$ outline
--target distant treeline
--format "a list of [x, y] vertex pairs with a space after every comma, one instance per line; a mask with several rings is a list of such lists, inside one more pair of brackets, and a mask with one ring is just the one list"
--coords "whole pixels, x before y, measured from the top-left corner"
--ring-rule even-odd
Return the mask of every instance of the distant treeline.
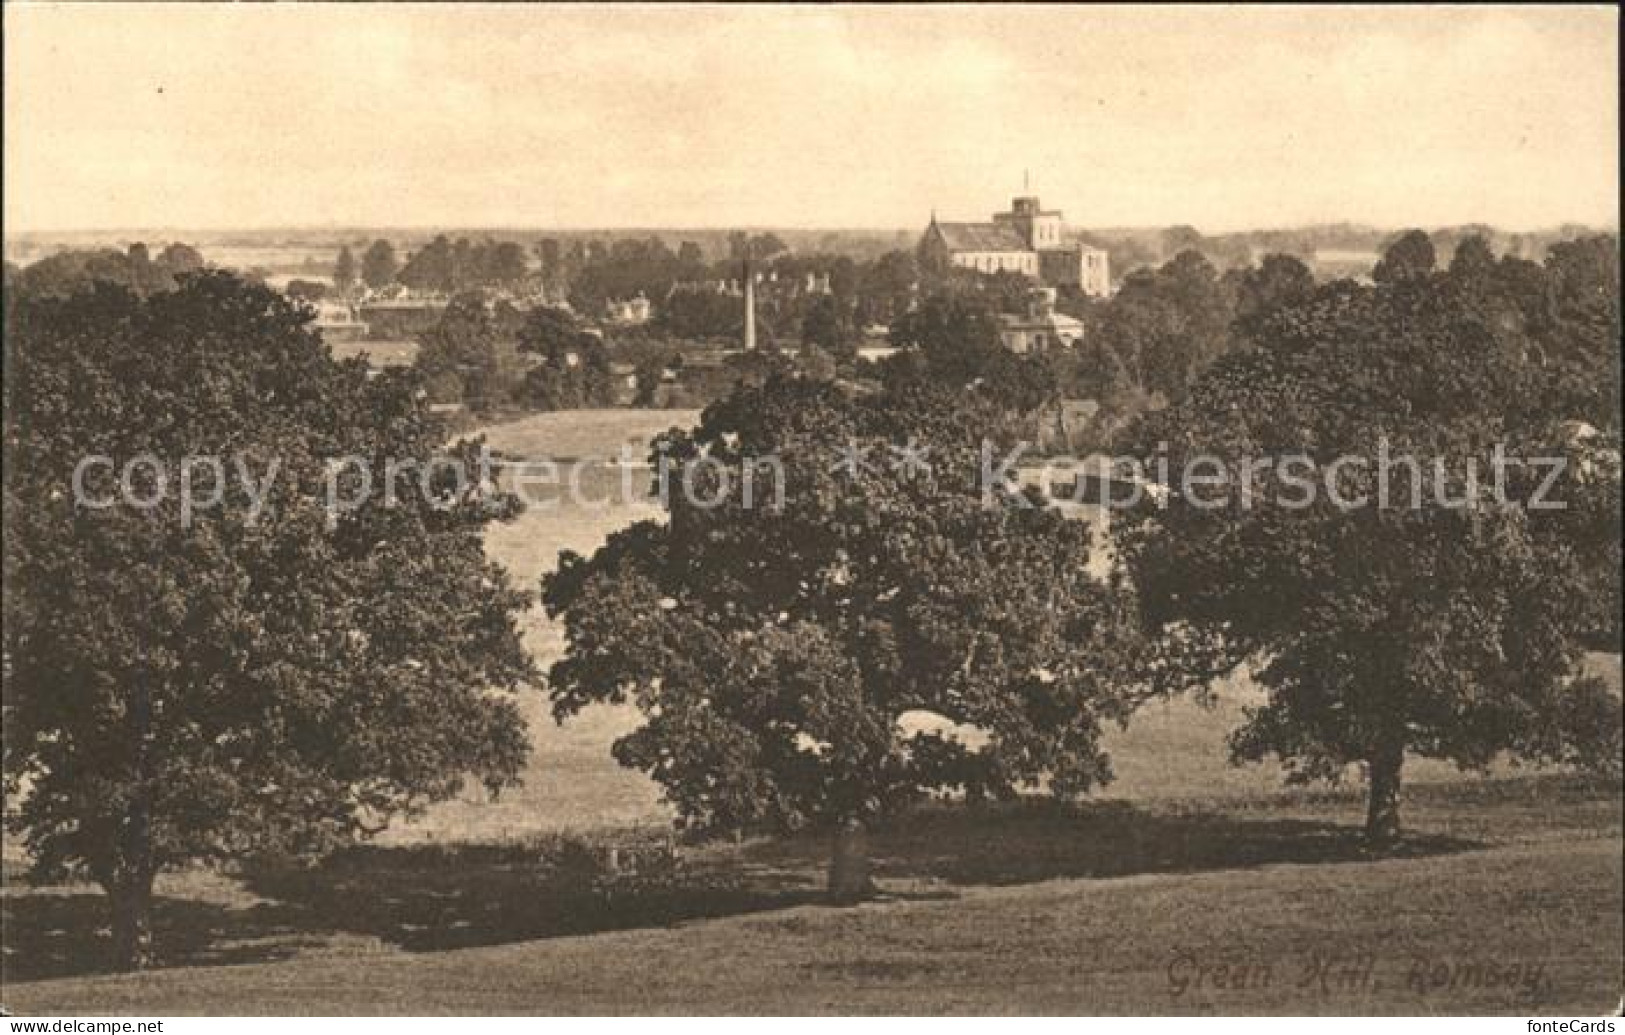
[[[451, 227], [404, 232], [382, 226], [311, 229], [282, 228], [178, 234], [206, 251], [275, 249], [331, 256], [338, 247], [348, 247], [357, 258], [379, 239], [391, 241], [402, 256], [416, 253], [437, 239], [512, 242], [527, 255], [535, 255], [548, 239], [566, 252], [578, 243], [595, 242], [611, 249], [618, 241], [658, 239], [677, 249], [684, 242], [692, 243], [708, 262], [728, 257], [738, 234], [777, 237], [791, 252], [839, 254], [864, 262], [895, 250], [912, 250], [920, 237], [920, 228], [811, 229], [787, 227], [760, 227], [748, 229], [644, 227], [551, 229]], [[1078, 231], [1077, 237], [1109, 251], [1113, 273], [1120, 276], [1139, 266], [1161, 263], [1194, 245], [1223, 269], [1267, 253], [1292, 254], [1308, 260], [1321, 250], [1380, 254], [1406, 230], [1352, 222], [1339, 222], [1210, 234], [1190, 226], [1092, 227]], [[1482, 236], [1496, 252], [1542, 261], [1550, 244], [1617, 229], [1570, 224], [1524, 232], [1513, 232], [1482, 224], [1423, 228], [1441, 251], [1451, 251], [1465, 237]], [[7, 236], [6, 257], [23, 264], [65, 250], [88, 251], [106, 247], [113, 234], [80, 233], [30, 233]], [[297, 273], [314, 272], [302, 262]]]
[[154, 256], [146, 244], [137, 242], [122, 250], [107, 248], [60, 251], [23, 267], [8, 260], [5, 264], [5, 281], [8, 291], [16, 286], [42, 296], [67, 296], [91, 280], [120, 284], [140, 295], [175, 289], [177, 276], [197, 271], [205, 267], [204, 257], [195, 247], [179, 242], [168, 244]]
[[[1222, 271], [1256, 264], [1264, 254], [1290, 254], [1303, 260], [1319, 276], [1327, 280], [1355, 272], [1354, 267], [1363, 262], [1367, 266], [1406, 233], [1406, 229], [1385, 229], [1357, 223], [1335, 223], [1287, 228], [1250, 230], [1210, 235], [1186, 224], [1159, 228], [1118, 228], [1081, 231], [1078, 238], [1108, 252], [1113, 275], [1120, 278], [1138, 267], [1158, 265], [1189, 249], [1201, 252]], [[1579, 223], [1522, 233], [1501, 230], [1483, 223], [1427, 229], [1428, 235], [1442, 253], [1452, 253], [1461, 242], [1474, 237], [1482, 238], [1497, 254], [1543, 262], [1551, 245], [1603, 232]], [[1335, 253], [1346, 253], [1346, 260]]]

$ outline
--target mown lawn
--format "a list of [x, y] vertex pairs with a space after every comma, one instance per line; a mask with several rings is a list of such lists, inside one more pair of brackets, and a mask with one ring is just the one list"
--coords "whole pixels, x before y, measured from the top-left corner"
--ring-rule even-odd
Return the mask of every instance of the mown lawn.
[[1399, 854], [1374, 860], [1359, 849], [1357, 794], [1300, 792], [1147, 805], [1106, 801], [1069, 809], [1037, 803], [986, 809], [928, 807], [873, 839], [884, 900], [842, 910], [817, 901], [824, 845], [811, 839], [688, 848], [676, 870], [596, 884], [561, 861], [557, 845], [374, 847], [309, 870], [262, 870], [234, 878], [194, 872], [164, 882], [158, 920], [168, 968], [130, 977], [95, 973], [107, 947], [99, 899], [88, 887], [7, 891], [5, 1006], [26, 1013], [916, 1013], [1325, 1012], [1589, 1014], [1614, 1007], [1622, 974], [1620, 794], [1563, 776], [1417, 786], [1407, 805], [1415, 835]]

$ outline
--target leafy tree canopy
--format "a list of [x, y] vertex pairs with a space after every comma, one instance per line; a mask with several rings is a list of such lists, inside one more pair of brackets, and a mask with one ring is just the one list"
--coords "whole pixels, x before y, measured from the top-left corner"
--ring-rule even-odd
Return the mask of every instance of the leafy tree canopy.
[[[616, 534], [590, 559], [567, 552], [544, 584], [544, 603], [564, 623], [568, 648], [548, 677], [556, 715], [563, 721], [593, 703], [635, 701], [645, 724], [615, 744], [615, 757], [659, 781], [685, 823], [707, 829], [791, 829], [818, 824], [848, 831], [930, 791], [960, 788], [973, 795], [1005, 795], [1037, 779], [1062, 796], [1083, 793], [1111, 775], [1099, 742], [1102, 722], [1126, 715], [1125, 677], [1133, 657], [1134, 629], [1122, 586], [1088, 574], [1090, 528], [999, 484], [982, 493], [979, 432], [997, 413], [959, 393], [924, 388], [907, 397], [851, 398], [829, 383], [779, 376], [741, 390], [707, 410], [697, 430], [667, 434], [655, 447], [668, 466], [665, 522], [643, 521]], [[926, 713], [985, 731], [984, 745], [902, 726], [908, 713]], [[894, 467], [911, 447], [925, 448], [930, 470]], [[777, 458], [782, 477], [755, 467], [765, 457]], [[835, 878], [836, 894], [857, 893]]]
[[585, 332], [567, 311], [538, 306], [527, 314], [519, 333], [518, 350], [541, 358], [526, 373], [522, 394], [529, 404], [543, 411], [613, 405], [616, 397], [612, 380], [608, 350], [596, 335]]
[[[1617, 430], [1578, 438], [1568, 420], [1596, 407], [1597, 381], [1586, 399], [1550, 355], [1568, 355], [1576, 365], [1618, 363], [1618, 343], [1587, 338], [1585, 328], [1606, 320], [1610, 304], [1590, 289], [1565, 321], [1542, 302], [1570, 276], [1560, 255], [1546, 272], [1514, 259], [1489, 266], [1470, 253], [1448, 273], [1430, 273], [1431, 245], [1407, 237], [1389, 257], [1390, 275], [1374, 288], [1335, 282], [1262, 318], [1244, 348], [1217, 361], [1180, 404], [1142, 420], [1134, 447], [1148, 464], [1163, 455], [1176, 483], [1166, 507], [1147, 501], [1124, 521], [1120, 540], [1153, 625], [1163, 630], [1168, 674], [1195, 686], [1246, 661], [1270, 696], [1235, 736], [1237, 758], [1278, 754], [1303, 778], [1334, 776], [1347, 762], [1366, 762], [1373, 780], [1368, 836], [1381, 843], [1397, 834], [1400, 765], [1407, 751], [1477, 767], [1505, 749], [1536, 759], [1581, 760], [1618, 750], [1619, 702], [1577, 674], [1581, 643], [1618, 636], [1620, 510]], [[1554, 512], [1494, 504], [1490, 471], [1497, 443], [1512, 457], [1561, 456], [1569, 464], [1552, 493], [1568, 507]], [[1203, 455], [1223, 461], [1233, 480], [1219, 507], [1213, 491], [1182, 492], [1178, 474]], [[1546, 472], [1515, 468], [1508, 475], [1506, 498], [1527, 503]], [[1381, 451], [1415, 459], [1420, 471], [1391, 466], [1386, 506], [1380, 493]], [[1329, 475], [1343, 500], [1367, 499], [1364, 506], [1342, 506], [1323, 487]], [[1577, 264], [1606, 270], [1600, 247]], [[1260, 457], [1272, 465], [1251, 475], [1241, 465]], [[1239, 502], [1240, 484], [1251, 485], [1251, 505]], [[1323, 488], [1307, 494], [1298, 482], [1308, 477]]]
[[395, 283], [400, 268], [393, 245], [389, 241], [380, 239], [374, 241], [362, 255], [360, 274], [362, 280], [368, 288], [375, 290], [381, 289]]
[[473, 412], [487, 413], [512, 400], [525, 374], [517, 346], [518, 329], [525, 318], [508, 302], [491, 300], [479, 292], [464, 292], [452, 298], [436, 323], [420, 335], [420, 348], [414, 364], [428, 385], [435, 402], [463, 402]]
[[[1230, 347], [1234, 305], [1212, 264], [1196, 251], [1183, 251], [1158, 269], [1138, 269], [1125, 277], [1118, 291], [1095, 314], [1085, 338], [1084, 349], [1098, 357], [1095, 366], [1107, 372], [1103, 395], [1159, 396], [1172, 400], [1181, 398], [1201, 372]], [[1279, 276], [1279, 269], [1273, 266], [1266, 278]]]
[[[481, 491], [472, 446], [454, 451], [425, 478], [424, 466], [443, 443], [443, 428], [427, 414], [408, 371], [369, 377], [362, 361], [337, 363], [307, 323], [310, 314], [269, 290], [220, 273], [201, 273], [146, 299], [105, 282], [65, 298], [20, 294], [8, 302], [5, 455], [4, 777], [10, 830], [21, 835], [41, 876], [86, 872], [110, 893], [118, 963], [137, 967], [149, 958], [151, 882], [161, 868], [264, 851], [311, 851], [379, 828], [389, 817], [453, 795], [469, 775], [494, 788], [514, 782], [527, 748], [511, 694], [532, 673], [514, 622], [528, 600], [482, 552], [482, 527], [517, 511], [517, 500]], [[349, 458], [339, 497], [354, 506], [328, 507], [328, 458]], [[83, 498], [74, 494], [75, 468], [96, 455], [108, 459], [83, 470]], [[122, 470], [132, 500], [159, 500], [152, 508], [118, 503]], [[180, 463], [193, 456], [191, 494], [182, 494]], [[363, 471], [374, 491], [362, 500]]]

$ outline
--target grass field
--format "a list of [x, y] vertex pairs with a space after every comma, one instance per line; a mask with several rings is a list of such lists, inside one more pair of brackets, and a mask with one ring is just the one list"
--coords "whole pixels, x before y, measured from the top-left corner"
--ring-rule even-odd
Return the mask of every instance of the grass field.
[[[386, 840], [395, 843], [517, 837], [538, 831], [575, 829], [665, 821], [669, 815], [659, 804], [657, 787], [640, 774], [622, 769], [607, 755], [610, 742], [636, 725], [633, 709], [591, 708], [562, 729], [553, 722], [544, 695], [532, 690], [520, 702], [529, 725], [534, 749], [523, 785], [491, 803], [478, 789], [388, 833]], [[636, 457], [645, 455], [650, 438], [671, 427], [689, 427], [698, 419], [697, 411], [607, 410], [544, 414], [482, 430], [491, 449], [516, 458], [613, 458], [625, 443]], [[555, 567], [561, 549], [589, 553], [613, 531], [635, 521], [661, 515], [654, 503], [594, 506], [545, 506], [555, 498], [540, 490], [526, 513], [513, 523], [491, 527], [487, 534], [488, 551], [505, 565], [518, 585], [535, 590], [543, 573]], [[562, 637], [537, 606], [521, 621], [524, 640], [543, 672], [562, 651]], [[615, 489], [590, 476], [584, 479], [590, 499], [619, 498]]]
[[410, 340], [362, 340], [330, 343], [330, 348], [335, 358], [341, 360], [366, 355], [373, 367], [409, 366], [415, 361], [419, 347], [418, 342]]
[[[1208, 710], [1183, 701], [1151, 707], [1109, 741], [1119, 779], [1095, 800], [1072, 808], [1033, 802], [976, 810], [934, 805], [873, 836], [882, 901], [839, 910], [817, 903], [826, 846], [815, 840], [762, 841], [685, 848], [675, 865], [609, 876], [590, 851], [594, 830], [632, 830], [609, 839], [646, 838], [669, 818], [652, 783], [609, 759], [608, 744], [636, 721], [627, 709], [598, 709], [559, 729], [535, 690], [523, 700], [536, 749], [523, 786], [493, 803], [471, 795], [390, 831], [377, 846], [344, 854], [314, 869], [261, 868], [234, 876], [197, 870], [163, 877], [157, 919], [165, 969], [132, 977], [98, 974], [107, 949], [102, 900], [92, 887], [4, 888], [4, 1007], [30, 1013], [1051, 1013], [1594, 1013], [1616, 1007], [1621, 985], [1621, 792], [1563, 775], [1499, 771], [1488, 781], [1425, 762], [1410, 765], [1406, 817], [1414, 836], [1398, 856], [1371, 860], [1359, 849], [1360, 789], [1285, 792], [1271, 767], [1230, 768], [1224, 738], [1255, 691], [1238, 681]], [[493, 448], [528, 457], [604, 456], [695, 414], [613, 411], [539, 416], [488, 430]], [[657, 512], [647, 505], [537, 509], [489, 533], [489, 549], [527, 586], [565, 549], [590, 550], [613, 528]], [[538, 611], [525, 617], [525, 641], [544, 667], [559, 651], [558, 634]], [[1619, 658], [1592, 659], [1618, 686]]]
[[[1408, 804], [1417, 837], [1400, 857], [1366, 860], [1357, 846], [1358, 796], [1274, 794], [1168, 807], [1103, 802], [1073, 809], [929, 810], [874, 838], [883, 900], [844, 910], [816, 903], [823, 844], [803, 840], [695, 849], [670, 883], [595, 896], [518, 850], [377, 849], [313, 872], [254, 875], [241, 882], [198, 872], [167, 877], [157, 919], [171, 967], [137, 976], [97, 976], [87, 964], [106, 944], [90, 934], [102, 905], [87, 889], [46, 889], [7, 896], [7, 1009], [28, 1013], [406, 1013], [1399, 1013], [1593, 1014], [1614, 1009], [1621, 985], [1620, 797], [1554, 777], [1417, 786]], [[1240, 988], [1218, 983], [1241, 966], [1250, 977]]]

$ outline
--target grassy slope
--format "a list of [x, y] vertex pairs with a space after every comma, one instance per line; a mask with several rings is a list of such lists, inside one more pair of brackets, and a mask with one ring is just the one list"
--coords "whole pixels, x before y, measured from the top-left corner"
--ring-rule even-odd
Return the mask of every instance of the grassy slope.
[[[24, 1012], [203, 1013], [575, 1013], [750, 1012], [1015, 1013], [1325, 1012], [1594, 1014], [1613, 1007], [1620, 987], [1620, 841], [1615, 839], [1522, 845], [1444, 857], [1312, 865], [1286, 864], [1185, 874], [1054, 880], [876, 903], [845, 911], [810, 905], [686, 924], [419, 954], [387, 950], [341, 955], [315, 952], [287, 962], [6, 985], [6, 1006]], [[1271, 968], [1268, 985], [1237, 990], [1188, 987], [1180, 995], [1169, 973], [1180, 953], [1211, 968], [1221, 964]], [[1370, 982], [1302, 986], [1314, 956], [1355, 958], [1374, 957]], [[1445, 983], [1435, 969], [1488, 964], [1540, 967], [1539, 981]], [[1407, 979], [1419, 965], [1430, 977], [1419, 987]]]
[[[390, 839], [399, 842], [515, 836], [546, 829], [575, 829], [667, 819], [655, 786], [642, 775], [619, 768], [608, 755], [608, 744], [637, 723], [633, 709], [593, 708], [563, 728], [555, 725], [541, 693], [527, 693], [521, 703], [534, 743], [533, 759], [521, 787], [490, 803], [474, 790], [464, 800], [441, 805], [421, 820], [391, 832]], [[698, 419], [698, 411], [607, 410], [545, 414], [485, 429], [486, 440], [493, 450], [529, 459], [614, 457], [624, 442], [641, 458], [652, 436], [673, 426], [689, 427]], [[655, 505], [547, 506], [558, 497], [542, 486], [532, 498], [534, 505], [516, 522], [491, 528], [487, 538], [489, 552], [506, 566], [517, 584], [535, 591], [542, 573], [553, 569], [563, 548], [589, 554], [611, 532], [634, 521], [660, 516]], [[537, 606], [520, 622], [525, 643], [544, 671], [563, 649], [560, 633]], [[583, 483], [590, 499], [603, 498], [617, 489], [589, 476]]]
[[[1236, 685], [1211, 712], [1180, 701], [1151, 709], [1111, 741], [1119, 776], [1104, 801], [1075, 812], [928, 813], [876, 838], [883, 886], [896, 900], [840, 911], [807, 904], [820, 876], [823, 845], [798, 842], [715, 847], [689, 854], [696, 878], [666, 899], [597, 903], [578, 913], [521, 856], [432, 856], [395, 846], [355, 871], [278, 884], [183, 873], [165, 879], [159, 931], [179, 968], [135, 977], [89, 977], [102, 905], [88, 888], [7, 890], [4, 1004], [11, 1010], [174, 1013], [665, 1012], [1349, 1012], [1591, 1012], [1611, 1006], [1619, 991], [1621, 886], [1619, 797], [1546, 779], [1464, 783], [1440, 766], [1415, 765], [1408, 817], [1433, 857], [1363, 862], [1351, 837], [1360, 809], [1356, 794], [1282, 794], [1274, 770], [1225, 766], [1223, 740], [1251, 691]], [[525, 699], [537, 750], [524, 787], [499, 802], [453, 801], [389, 835], [391, 845], [477, 840], [664, 819], [654, 786], [608, 759], [607, 744], [636, 720], [628, 711], [595, 710], [563, 730], [552, 725], [539, 693]], [[589, 550], [611, 529], [655, 511], [642, 507], [540, 509], [490, 534], [491, 550], [528, 586], [564, 548]], [[694, 414], [550, 414], [492, 430], [493, 447], [528, 456], [604, 455]], [[1529, 995], [1508, 987], [1406, 988], [1413, 957], [1437, 963], [1544, 962], [1549, 980]], [[1180, 948], [1202, 961], [1272, 967], [1268, 987], [1174, 991], [1167, 968]], [[1382, 952], [1373, 987], [1297, 988], [1307, 954]], [[536, 612], [525, 619], [525, 639], [545, 665], [558, 651], [557, 632]], [[1618, 658], [1600, 662], [1618, 683]]]

